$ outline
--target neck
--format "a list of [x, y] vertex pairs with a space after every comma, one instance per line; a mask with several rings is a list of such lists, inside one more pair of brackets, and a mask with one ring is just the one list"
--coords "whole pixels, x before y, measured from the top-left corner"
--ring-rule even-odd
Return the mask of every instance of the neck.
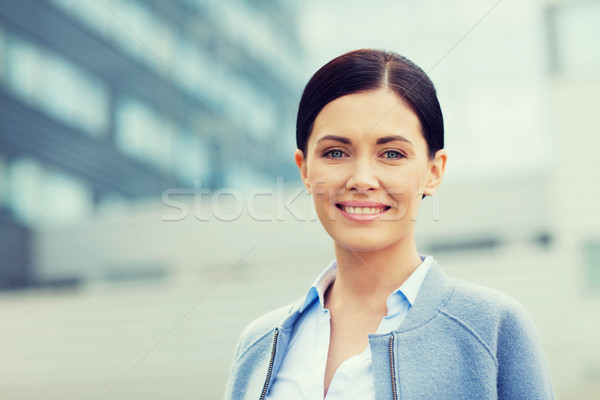
[[366, 310], [387, 312], [386, 300], [390, 293], [396, 290], [414, 271], [422, 262], [416, 249], [414, 238], [410, 240], [404, 240], [396, 245], [370, 252], [355, 250], [335, 244], [335, 252], [338, 265], [336, 279], [327, 294], [327, 301], [331, 306], [339, 305]]

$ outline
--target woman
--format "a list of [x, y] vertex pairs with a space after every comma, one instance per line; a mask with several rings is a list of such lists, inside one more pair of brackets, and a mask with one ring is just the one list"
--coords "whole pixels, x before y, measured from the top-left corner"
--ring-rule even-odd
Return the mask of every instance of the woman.
[[447, 156], [444, 146], [442, 114], [433, 84], [420, 68], [398, 54], [373, 50], [359, 50], [339, 56], [317, 71], [305, 88], [298, 110], [296, 163], [307, 191], [311, 193], [319, 219], [334, 241], [336, 260], [318, 277], [306, 295], [292, 305], [271, 312], [250, 324], [240, 338], [232, 367], [226, 398], [283, 400], [306, 399], [554, 399], [548, 368], [537, 334], [523, 308], [503, 294], [446, 277], [433, 257], [418, 255], [414, 237], [414, 222], [422, 198], [437, 191], [443, 178]]

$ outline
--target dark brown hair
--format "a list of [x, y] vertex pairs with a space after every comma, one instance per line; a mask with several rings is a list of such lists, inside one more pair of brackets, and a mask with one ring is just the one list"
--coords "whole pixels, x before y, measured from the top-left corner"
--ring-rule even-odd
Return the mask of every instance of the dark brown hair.
[[433, 83], [422, 69], [403, 56], [387, 51], [367, 49], [361, 49], [344, 54], [332, 60], [317, 71], [306, 85], [300, 101], [297, 118], [296, 131], [297, 148], [306, 153], [306, 147], [315, 119], [325, 105], [344, 95], [387, 87], [395, 92], [413, 111], [419, 118], [423, 134], [428, 146], [428, 156], [433, 159], [437, 150], [444, 148], [444, 133], [442, 113]]

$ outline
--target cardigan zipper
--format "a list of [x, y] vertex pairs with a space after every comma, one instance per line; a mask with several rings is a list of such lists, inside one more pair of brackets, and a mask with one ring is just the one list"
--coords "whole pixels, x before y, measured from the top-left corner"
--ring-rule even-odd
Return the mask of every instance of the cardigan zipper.
[[394, 400], [398, 400], [396, 385], [395, 378], [395, 371], [394, 354], [393, 350], [394, 340], [394, 336], [392, 335], [389, 340], [389, 348], [390, 370], [391, 377], [392, 393], [392, 399]]
[[269, 383], [272, 373], [276, 350], [276, 346], [278, 338], [279, 331], [278, 328], [275, 328], [273, 341], [272, 345], [271, 356], [268, 369], [267, 376], [265, 382], [260, 399], [260, 400], [264, 400], [265, 396], [266, 396], [269, 384]]

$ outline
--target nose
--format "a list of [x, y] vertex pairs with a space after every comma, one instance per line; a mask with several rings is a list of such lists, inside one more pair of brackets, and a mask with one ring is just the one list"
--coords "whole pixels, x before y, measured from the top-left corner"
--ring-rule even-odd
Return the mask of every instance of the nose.
[[362, 192], [366, 192], [378, 189], [379, 187], [379, 179], [374, 168], [370, 163], [369, 160], [356, 160], [350, 175], [346, 183], [346, 189], [350, 191]]

